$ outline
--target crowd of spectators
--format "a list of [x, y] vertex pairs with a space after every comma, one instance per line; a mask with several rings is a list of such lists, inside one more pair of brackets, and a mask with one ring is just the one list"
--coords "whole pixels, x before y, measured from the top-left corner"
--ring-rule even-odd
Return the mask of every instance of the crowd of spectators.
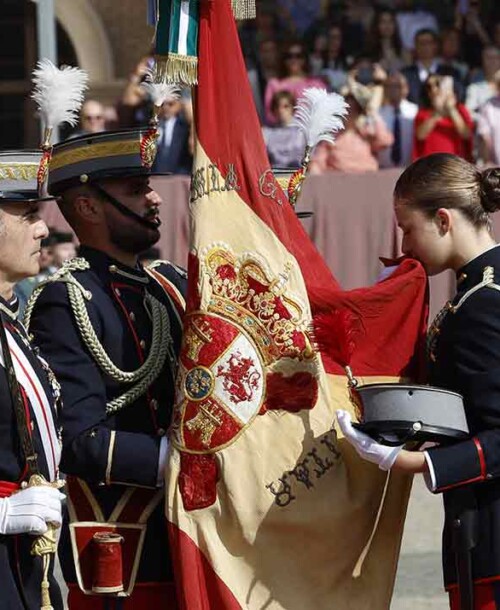
[[418, 0], [306, 0], [276, 0], [271, 3], [264, 0], [259, 4], [256, 21], [240, 23], [239, 30], [250, 82], [261, 121], [271, 163], [280, 167], [296, 167], [301, 161], [300, 141], [288, 114], [284, 125], [281, 107], [294, 106], [305, 88], [315, 86], [344, 95], [349, 103], [350, 109], [345, 131], [338, 136], [335, 145], [325, 144], [319, 145], [311, 165], [311, 172], [316, 173], [332, 170], [351, 172], [406, 165], [413, 160], [433, 152], [452, 152], [483, 165], [500, 164], [500, 3], [492, 0], [444, 0], [437, 2]]
[[[344, 132], [338, 135], [336, 145], [323, 144], [318, 147], [311, 165], [313, 174], [333, 170], [349, 172], [373, 171], [379, 168], [405, 166], [413, 160], [433, 152], [453, 152], [484, 166], [500, 163], [500, 2], [495, 0], [339, 0], [260, 0], [257, 4], [257, 19], [237, 24], [248, 75], [270, 160], [273, 167], [292, 168], [300, 164], [304, 150], [304, 137], [293, 124], [294, 107], [306, 87], [317, 87], [344, 95], [349, 103], [349, 114]], [[132, 73], [121, 98], [115, 106], [105, 106], [94, 100], [88, 100], [82, 109], [81, 122], [74, 136], [105, 129], [145, 125], [151, 114], [151, 106], [140, 83], [152, 61], [152, 57], [143, 57]], [[168, 100], [161, 110], [156, 171], [190, 174], [193, 150], [192, 108], [188, 90], [177, 100]]]

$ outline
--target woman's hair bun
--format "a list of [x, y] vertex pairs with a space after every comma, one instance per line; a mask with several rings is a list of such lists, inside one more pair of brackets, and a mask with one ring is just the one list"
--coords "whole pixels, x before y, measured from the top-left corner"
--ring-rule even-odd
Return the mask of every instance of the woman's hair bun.
[[480, 181], [481, 185], [481, 205], [488, 213], [492, 213], [500, 209], [500, 168], [495, 167], [487, 169], [482, 172]]

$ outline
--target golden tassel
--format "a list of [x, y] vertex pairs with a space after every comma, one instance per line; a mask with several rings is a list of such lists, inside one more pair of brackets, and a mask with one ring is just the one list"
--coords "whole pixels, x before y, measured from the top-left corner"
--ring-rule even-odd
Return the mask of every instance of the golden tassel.
[[[49, 581], [49, 572], [51, 559], [51, 555], [55, 555], [57, 548], [57, 528], [48, 522], [48, 529], [44, 534], [37, 536], [32, 545], [31, 550], [31, 555], [42, 557], [43, 567], [43, 576], [41, 584], [41, 610], [54, 610], [50, 600]], [[47, 485], [55, 487], [59, 489], [64, 485], [64, 481], [56, 481], [52, 483], [47, 482], [43, 476], [37, 474], [31, 476], [28, 483], [22, 486], [29, 487]]]
[[167, 83], [182, 84], [188, 86], [193, 86], [197, 84], [197, 78], [198, 58], [193, 56], [186, 56], [170, 52], [167, 56], [156, 56], [157, 74], [159, 80]]
[[235, 19], [238, 20], [255, 19], [256, 15], [256, 4], [255, 0], [232, 0], [232, 7]]

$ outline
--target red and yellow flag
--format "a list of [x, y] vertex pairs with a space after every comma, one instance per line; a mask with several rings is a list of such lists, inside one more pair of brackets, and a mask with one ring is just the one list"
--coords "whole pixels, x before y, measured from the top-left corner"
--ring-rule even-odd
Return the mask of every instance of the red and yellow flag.
[[317, 315], [328, 324], [328, 310], [350, 310], [360, 322], [350, 366], [361, 382], [405, 378], [413, 375], [425, 321], [426, 281], [422, 268], [406, 260], [390, 278], [372, 288], [343, 292], [309, 239], [270, 170], [231, 11], [230, 0], [200, 1], [198, 85], [195, 96], [196, 151], [191, 196], [192, 228], [188, 296], [171, 441], [172, 449], [168, 473], [167, 509], [181, 608], [191, 610], [285, 609], [289, 610], [384, 609], [389, 607], [410, 484], [408, 477], [381, 472], [376, 466], [361, 461], [335, 430], [334, 411], [340, 407], [352, 410], [344, 370], [330, 357], [318, 354], [310, 330]]

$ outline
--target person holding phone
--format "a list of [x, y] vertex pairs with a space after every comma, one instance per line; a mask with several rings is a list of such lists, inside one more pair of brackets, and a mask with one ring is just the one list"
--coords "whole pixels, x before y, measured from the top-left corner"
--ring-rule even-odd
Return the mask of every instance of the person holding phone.
[[455, 154], [467, 160], [472, 160], [473, 133], [473, 121], [471, 115], [464, 105], [458, 102], [453, 87], [453, 81], [452, 77], [433, 74], [425, 81], [423, 93], [423, 100], [415, 119], [415, 124], [413, 154], [413, 160], [435, 153], [441, 152]]

